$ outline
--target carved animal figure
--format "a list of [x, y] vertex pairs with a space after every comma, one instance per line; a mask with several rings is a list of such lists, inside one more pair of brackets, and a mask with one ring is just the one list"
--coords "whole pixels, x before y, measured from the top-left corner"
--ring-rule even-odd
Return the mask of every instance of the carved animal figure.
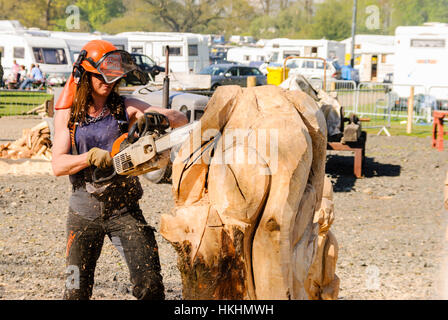
[[172, 243], [178, 254], [178, 266], [182, 276], [184, 299], [337, 299], [339, 280], [335, 274], [338, 249], [336, 239], [329, 230], [334, 218], [331, 183], [325, 176], [325, 169], [327, 134], [326, 120], [316, 101], [304, 92], [287, 90], [274, 86], [243, 88], [236, 86], [218, 87], [211, 99], [199, 124], [190, 135], [190, 139], [183, 144], [173, 164], [172, 180], [175, 205], [172, 214], [162, 214], [161, 234]]

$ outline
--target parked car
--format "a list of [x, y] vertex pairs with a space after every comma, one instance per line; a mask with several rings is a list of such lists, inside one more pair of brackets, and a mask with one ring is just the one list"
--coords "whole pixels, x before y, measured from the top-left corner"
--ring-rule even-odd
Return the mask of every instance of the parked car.
[[[414, 97], [414, 106], [413, 108], [415, 113], [420, 114], [426, 111], [432, 113], [432, 111], [436, 110], [441, 108], [441, 106], [437, 100], [432, 96], [424, 94], [415, 94]], [[408, 98], [404, 97], [399, 97], [395, 94], [395, 102], [392, 108], [393, 111], [407, 111], [409, 102], [408, 103]]]
[[[205, 108], [210, 98], [206, 96], [178, 91], [169, 91], [169, 108], [182, 112], [186, 115], [190, 123], [199, 121], [203, 114], [204, 114]], [[144, 101], [152, 105], [162, 107], [163, 97], [163, 91], [151, 86], [147, 86], [136, 89], [131, 96]], [[169, 179], [171, 172], [171, 163], [167, 167], [150, 172], [143, 175], [145, 178], [154, 183], [158, 183], [165, 179]], [[173, 159], [180, 146], [171, 149], [171, 159]]]
[[438, 110], [448, 110], [448, 100], [437, 100], [437, 104]]
[[199, 72], [199, 74], [206, 75], [211, 75], [211, 81], [210, 88], [213, 92], [218, 86], [227, 85], [239, 85], [243, 87], [247, 86], [247, 78], [250, 76], [256, 76], [256, 85], [266, 85], [267, 81], [267, 77], [257, 68], [239, 64], [212, 64]]
[[[286, 62], [286, 67], [290, 69], [289, 74], [300, 74], [309, 79], [315, 79], [324, 80], [324, 61], [317, 59], [291, 59]], [[327, 61], [326, 66], [327, 64], [326, 77], [328, 79], [333, 78], [339, 80], [341, 79], [341, 67], [335, 59], [331, 61]]]
[[[209, 97], [202, 95], [177, 91], [169, 91], [169, 108], [182, 112], [186, 115], [190, 123], [199, 120], [203, 114], [206, 106], [209, 100]], [[162, 107], [163, 97], [163, 91], [150, 86], [146, 86], [135, 90], [132, 94], [132, 97], [142, 100], [151, 105]]]
[[[149, 75], [151, 79], [155, 79], [155, 76], [162, 72], [165, 72], [165, 68], [157, 65], [151, 58], [145, 55], [137, 53], [132, 53], [130, 54], [133, 60], [140, 69]], [[126, 82], [127, 84], [131, 84], [133, 85], [138, 84], [136, 78], [135, 80], [132, 76], [130, 77], [126, 77]]]

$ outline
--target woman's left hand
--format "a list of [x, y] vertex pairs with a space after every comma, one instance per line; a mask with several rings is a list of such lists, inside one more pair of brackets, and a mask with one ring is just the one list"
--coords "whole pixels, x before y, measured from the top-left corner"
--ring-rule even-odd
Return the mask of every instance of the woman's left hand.
[[164, 115], [168, 118], [170, 127], [175, 128], [188, 124], [188, 119], [182, 112], [170, 109], [161, 108], [161, 107], [152, 106], [143, 101], [133, 98], [129, 98], [125, 100], [126, 108], [129, 118], [130, 126], [137, 121], [145, 121], [144, 119], [140, 120], [142, 115], [146, 112], [156, 112]]

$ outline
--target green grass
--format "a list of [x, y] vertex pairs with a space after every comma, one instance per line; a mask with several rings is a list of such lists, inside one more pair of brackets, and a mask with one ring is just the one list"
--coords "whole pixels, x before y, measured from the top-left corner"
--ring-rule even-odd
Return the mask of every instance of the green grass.
[[[387, 128], [389, 132], [392, 136], [401, 136], [424, 137], [432, 137], [432, 124], [425, 124], [425, 125], [413, 123], [411, 135], [407, 133], [407, 123], [400, 123], [401, 121], [405, 121], [406, 119], [399, 120], [391, 121], [391, 124], [390, 128]], [[369, 134], [377, 134], [382, 128], [362, 128]], [[448, 135], [444, 135], [444, 140], [448, 140]], [[448, 123], [445, 126], [445, 131], [448, 131]], [[363, 123], [364, 126], [368, 126], [371, 124], [367, 123]]]
[[4, 116], [21, 115], [37, 107], [43, 103], [47, 100], [51, 99], [52, 95], [48, 94], [45, 92], [32, 91], [28, 92], [0, 92], [0, 116]]
[[[373, 115], [376, 112], [381, 113], [385, 109], [377, 108], [377, 104], [380, 100], [387, 101], [387, 97], [382, 90], [373, 91], [373, 92], [366, 91], [361, 94], [358, 108], [356, 113], [358, 117], [371, 119], [369, 120], [371, 121], [363, 123], [363, 129], [367, 131], [370, 134], [376, 134], [380, 131], [382, 126], [387, 126], [388, 121], [387, 117]], [[411, 135], [406, 133], [407, 127], [407, 110], [391, 110], [391, 124], [388, 130], [391, 135], [399, 135], [419, 137], [432, 137], [432, 123], [427, 123], [421, 122], [417, 123], [413, 123]], [[344, 92], [338, 92], [338, 97], [345, 110], [345, 115], [347, 118], [353, 109], [354, 91], [348, 91]], [[448, 131], [448, 124], [447, 122], [445, 131]], [[424, 117], [424, 113], [419, 115]], [[376, 127], [374, 128], [365, 128], [367, 127]], [[443, 138], [447, 140], [448, 136]]]

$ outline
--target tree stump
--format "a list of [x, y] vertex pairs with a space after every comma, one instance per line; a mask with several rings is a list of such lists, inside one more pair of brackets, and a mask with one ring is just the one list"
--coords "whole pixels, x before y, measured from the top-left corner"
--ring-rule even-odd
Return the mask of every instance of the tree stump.
[[163, 214], [161, 220], [161, 234], [172, 243], [178, 254], [178, 265], [182, 278], [184, 299], [337, 299], [339, 281], [335, 273], [338, 248], [336, 240], [329, 230], [334, 218], [331, 183], [325, 176], [327, 133], [325, 118], [316, 102], [304, 92], [285, 90], [275, 86], [243, 88], [236, 86], [224, 86], [217, 89], [209, 103], [199, 125], [191, 132], [190, 137], [182, 146], [173, 164], [172, 180], [175, 205], [172, 214]]

